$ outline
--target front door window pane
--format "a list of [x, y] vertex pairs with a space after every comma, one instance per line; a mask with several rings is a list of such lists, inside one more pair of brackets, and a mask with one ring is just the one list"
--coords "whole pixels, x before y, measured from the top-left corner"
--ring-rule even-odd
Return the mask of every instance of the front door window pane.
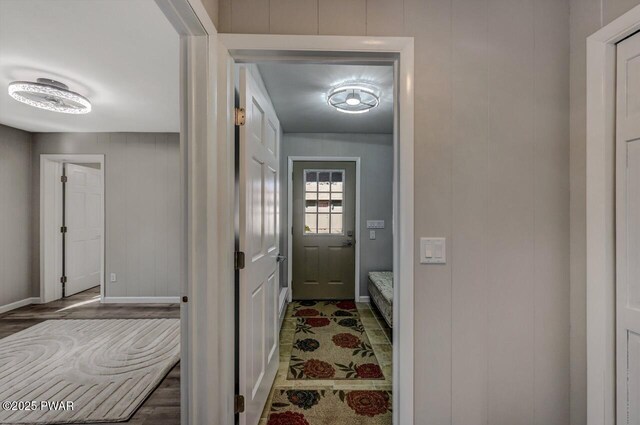
[[328, 200], [322, 200], [318, 201], [318, 212], [321, 213], [329, 213], [330, 211], [330, 201]]
[[330, 233], [330, 214], [318, 214], [318, 224], [317, 233], [320, 234], [326, 234]]
[[307, 172], [305, 175], [305, 191], [308, 192], [317, 192], [317, 172]]
[[322, 172], [318, 173], [318, 182], [319, 180], [318, 187], [318, 191], [321, 192], [329, 192], [330, 190], [330, 186], [329, 182], [330, 178], [330, 173], [328, 172]]
[[317, 232], [317, 226], [316, 222], [317, 216], [316, 214], [305, 214], [305, 234], [316, 234]]
[[317, 212], [317, 205], [318, 201], [314, 200], [307, 200], [306, 202], [305, 213], [313, 213]]
[[343, 223], [344, 201], [344, 170], [305, 170], [304, 175], [305, 181], [304, 185], [305, 191], [304, 197], [305, 201], [305, 227], [304, 234], [323, 234], [344, 235]]
[[341, 172], [332, 172], [331, 181], [331, 191], [334, 192], [342, 192], [343, 190], [343, 173]]
[[342, 214], [331, 214], [331, 233], [334, 234], [343, 234], [343, 226], [342, 221], [343, 217]]

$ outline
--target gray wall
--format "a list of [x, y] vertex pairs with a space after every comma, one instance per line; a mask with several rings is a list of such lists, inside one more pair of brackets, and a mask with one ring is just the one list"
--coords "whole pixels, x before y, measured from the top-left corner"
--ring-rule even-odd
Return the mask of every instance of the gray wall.
[[[220, 32], [413, 36], [415, 41], [415, 247], [420, 236], [444, 236], [448, 238], [448, 263], [444, 266], [415, 265], [415, 412], [418, 424], [510, 425], [527, 424], [564, 425], [570, 422], [569, 305], [569, 0], [219, 0], [217, 14]], [[596, 4], [595, 0], [579, 0], [574, 3]]]
[[32, 212], [31, 195], [32, 191], [31, 178], [31, 133], [0, 125], [0, 306], [26, 299], [31, 297], [31, 245], [32, 239], [31, 222]]
[[[178, 296], [180, 292], [180, 231], [181, 227], [179, 134], [159, 133], [39, 133], [33, 135], [33, 156], [34, 208], [33, 295], [39, 295], [39, 155], [62, 153], [87, 154], [105, 154], [106, 258], [105, 275], [107, 296]], [[117, 273], [118, 281], [114, 283], [108, 282], [111, 271]]]
[[570, 120], [571, 142], [571, 278], [571, 384], [572, 388], [571, 411], [571, 425], [582, 425], [586, 423], [587, 390], [586, 321], [586, 38], [630, 9], [640, 4], [640, 0], [571, 0], [571, 66], [570, 70], [571, 86], [571, 116]]
[[[360, 295], [368, 295], [367, 284], [367, 275], [369, 271], [380, 270], [392, 270], [393, 260], [392, 211], [393, 151], [393, 136], [389, 134], [285, 134], [282, 140], [281, 157], [281, 227], [281, 253], [287, 254], [287, 210], [288, 196], [287, 161], [289, 156], [340, 156], [361, 158], [361, 187], [360, 204], [361, 208], [360, 239], [357, 243], [360, 250]], [[365, 220], [385, 220], [385, 229], [376, 229], [376, 240], [370, 240]], [[287, 286], [286, 266], [281, 272], [281, 285]]]

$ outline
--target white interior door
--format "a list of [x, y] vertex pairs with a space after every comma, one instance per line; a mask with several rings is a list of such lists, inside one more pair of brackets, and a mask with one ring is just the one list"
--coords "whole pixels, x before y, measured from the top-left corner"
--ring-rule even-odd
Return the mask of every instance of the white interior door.
[[268, 95], [261, 87], [248, 68], [242, 66], [239, 74], [240, 106], [246, 110], [246, 123], [240, 127], [239, 164], [240, 251], [244, 252], [246, 266], [240, 271], [239, 312], [239, 376], [240, 392], [245, 398], [245, 412], [239, 416], [242, 425], [257, 425], [275, 377], [279, 363], [278, 334], [278, 301], [279, 285], [277, 259], [279, 252], [278, 200], [280, 125]]
[[640, 35], [635, 35], [618, 44], [617, 51], [616, 174], [616, 205], [617, 309], [617, 424], [640, 424]]
[[65, 289], [65, 297], [99, 285], [101, 281], [101, 261], [103, 238], [103, 184], [101, 170], [69, 163], [64, 165], [67, 178], [65, 189], [65, 224], [67, 231], [65, 238], [65, 274], [67, 278]]

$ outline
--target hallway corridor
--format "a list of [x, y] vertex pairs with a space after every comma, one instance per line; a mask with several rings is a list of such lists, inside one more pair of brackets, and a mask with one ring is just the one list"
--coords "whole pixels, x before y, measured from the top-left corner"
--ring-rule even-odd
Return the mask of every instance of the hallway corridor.
[[391, 331], [378, 311], [367, 304], [350, 301], [300, 301], [289, 304], [280, 334], [280, 365], [276, 379], [261, 419], [261, 425], [390, 425], [392, 421], [392, 358]]

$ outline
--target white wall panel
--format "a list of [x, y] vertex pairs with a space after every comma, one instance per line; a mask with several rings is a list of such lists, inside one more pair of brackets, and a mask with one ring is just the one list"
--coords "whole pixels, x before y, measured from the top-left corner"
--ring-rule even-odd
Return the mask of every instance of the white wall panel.
[[380, 36], [402, 36], [404, 33], [404, 0], [367, 0], [366, 7], [366, 34]]
[[463, 0], [455, 0], [452, 4], [453, 33], [452, 76], [452, 100], [460, 106], [452, 112], [452, 140], [453, 146], [452, 179], [452, 225], [455, 230], [452, 242], [451, 253], [456, 262], [452, 274], [452, 298], [458, 301], [452, 306], [452, 363], [456, 365], [452, 372], [452, 423], [459, 424], [488, 423], [488, 394], [486, 393], [489, 361], [488, 326], [489, 281], [488, 276], [488, 205], [486, 201], [490, 189], [488, 185], [488, 154], [489, 132], [487, 117], [489, 112], [488, 89], [488, 0], [482, 0], [472, 4]]
[[318, 34], [318, 4], [319, 0], [270, 0], [270, 32], [274, 34]]

